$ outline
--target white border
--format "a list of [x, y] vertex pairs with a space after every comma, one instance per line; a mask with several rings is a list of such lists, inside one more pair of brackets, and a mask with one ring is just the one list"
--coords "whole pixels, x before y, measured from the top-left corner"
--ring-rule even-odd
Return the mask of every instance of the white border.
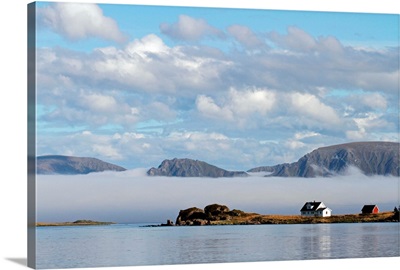
[[[1, 141], [2, 173], [6, 172], [0, 180], [0, 225], [0, 269], [26, 269], [26, 267], [14, 261], [21, 262], [27, 257], [26, 248], [26, 150], [26, 103], [26, 22], [27, 4], [32, 1], [18, 0], [3, 2], [0, 10], [1, 60], [1, 86], [2, 96], [0, 100], [1, 116]], [[225, 7], [240, 8], [254, 8], [287, 10], [335, 11], [400, 14], [399, 4], [392, 0], [278, 0], [249, 0], [243, 1], [221, 0], [204, 0], [200, 1], [178, 0], [129, 0], [69, 1], [57, 1], [58, 2], [85, 2], [135, 4], [187, 6]], [[374, 269], [382, 267], [396, 269], [400, 264], [400, 257], [395, 258], [357, 259], [279, 262], [191, 265], [128, 267], [96, 268], [85, 268], [86, 270], [95, 269], [109, 270], [114, 269], [154, 270], [185, 269], [249, 269], [289, 269], [293, 268], [310, 270], [325, 267], [331, 268], [360, 269]]]

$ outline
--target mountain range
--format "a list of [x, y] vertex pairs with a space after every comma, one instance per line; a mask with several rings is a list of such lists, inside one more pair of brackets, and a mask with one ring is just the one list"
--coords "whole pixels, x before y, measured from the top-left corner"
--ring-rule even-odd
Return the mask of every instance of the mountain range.
[[280, 164], [273, 166], [268, 166], [258, 167], [247, 171], [250, 172], [267, 172], [269, 176], [294, 177], [305, 177], [330, 176], [343, 174], [351, 167], [356, 168], [366, 175], [389, 175], [400, 176], [399, 161], [399, 143], [389, 142], [355, 142], [353, 143], [342, 144], [319, 148], [311, 152], [300, 158], [297, 162]]
[[[246, 172], [242, 171], [229, 171], [207, 163], [202, 161], [185, 158], [176, 158], [169, 160], [164, 160], [157, 168], [153, 167], [146, 172], [150, 176], [201, 177], [239, 177], [248, 176], [252, 173], [265, 173], [264, 175], [268, 177], [274, 176], [277, 177], [326, 177], [345, 174], [351, 168], [355, 168], [367, 175], [385, 175], [400, 176], [399, 160], [400, 144], [395, 142], [354, 142], [352, 143], [341, 144], [318, 148], [302, 157], [297, 162], [280, 164], [272, 166], [262, 166], [251, 169]], [[37, 174], [87, 174], [92, 172], [113, 171], [122, 171], [126, 170], [125, 168], [93, 158], [85, 157], [78, 157], [55, 155], [37, 157]]]
[[239, 171], [228, 171], [202, 161], [195, 160], [184, 158], [186, 159], [179, 159], [175, 158], [171, 160], [165, 160], [156, 168], [152, 168], [148, 170], [147, 174], [151, 176], [166, 176], [189, 177], [211, 177], [215, 178], [220, 177], [227, 177], [248, 176], [247, 172]]
[[37, 174], [66, 174], [70, 175], [77, 174], [87, 174], [92, 172], [113, 171], [125, 171], [126, 169], [122, 167], [109, 163], [100, 160], [95, 158], [85, 157], [64, 156], [60, 155], [49, 155], [45, 156], [37, 156]]

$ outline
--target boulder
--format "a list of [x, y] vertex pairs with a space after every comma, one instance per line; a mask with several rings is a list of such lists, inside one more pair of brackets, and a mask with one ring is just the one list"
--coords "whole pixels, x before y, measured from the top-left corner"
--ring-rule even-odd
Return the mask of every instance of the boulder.
[[205, 207], [204, 210], [199, 208], [193, 207], [184, 210], [180, 210], [179, 214], [176, 220], [176, 225], [181, 226], [190, 226], [195, 225], [199, 226], [204, 225], [210, 225], [211, 221], [224, 220], [231, 220], [233, 216], [238, 216], [244, 213], [243, 211], [237, 210], [230, 211], [230, 210], [227, 206], [218, 204], [212, 204]]
[[168, 219], [166, 224], [161, 224], [161, 226], [174, 226], [174, 222]]
[[223, 214], [221, 213], [226, 213], [230, 211], [228, 207], [224, 205], [214, 204], [210, 204], [212, 205], [209, 205], [204, 208], [204, 212], [208, 215], [209, 215], [213, 216]]
[[206, 215], [203, 209], [198, 208], [194, 207], [189, 208], [184, 210], [180, 210], [179, 214], [176, 220], [176, 225], [186, 225], [187, 222], [185, 221], [192, 221], [196, 219], [206, 219]]

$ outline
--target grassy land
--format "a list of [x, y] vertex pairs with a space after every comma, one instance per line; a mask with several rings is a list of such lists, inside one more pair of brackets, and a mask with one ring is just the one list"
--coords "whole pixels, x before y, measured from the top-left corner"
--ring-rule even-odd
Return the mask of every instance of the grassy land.
[[376, 214], [355, 214], [337, 215], [333, 215], [330, 217], [303, 217], [299, 215], [262, 215], [254, 213], [245, 213], [239, 216], [235, 217], [230, 217], [224, 220], [215, 220], [210, 222], [210, 225], [235, 225], [258, 224], [306, 224], [329, 223], [355, 223], [378, 222], [399, 222], [395, 218], [393, 212], [384, 212]]
[[51, 223], [46, 223], [42, 222], [36, 223], [37, 228], [38, 227], [59, 226], [82, 226], [101, 225], [107, 225], [116, 224], [112, 222], [104, 222], [88, 220], [76, 220], [78, 221], [70, 222]]
[[[307, 224], [330, 223], [356, 223], [379, 222], [398, 222], [398, 217], [396, 218], [393, 212], [384, 212], [376, 214], [357, 214], [333, 215], [330, 217], [303, 217], [299, 215], [263, 215], [255, 213], [247, 213], [240, 211], [239, 216], [227, 216], [225, 215], [215, 220], [209, 220], [208, 225], [241, 225], [264, 224]], [[110, 222], [103, 222], [88, 220], [78, 220], [73, 222], [49, 223], [45, 223], [41, 222], [36, 224], [37, 227], [56, 226], [77, 226], [110, 225], [116, 223]]]

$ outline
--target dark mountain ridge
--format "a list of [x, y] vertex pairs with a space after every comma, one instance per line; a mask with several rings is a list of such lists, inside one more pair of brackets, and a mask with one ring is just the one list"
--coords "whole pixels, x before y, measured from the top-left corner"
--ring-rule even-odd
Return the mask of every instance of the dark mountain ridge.
[[37, 156], [37, 174], [65, 174], [69, 175], [80, 174], [86, 174], [94, 172], [111, 171], [125, 171], [126, 169], [122, 167], [109, 163], [103, 161], [95, 158], [83, 157], [66, 156], [58, 155], [49, 155], [45, 156]]
[[296, 162], [290, 163], [280, 164], [273, 166], [268, 166], [258, 167], [250, 170], [247, 172], [269, 172], [268, 176], [299, 177], [305, 177], [330, 176], [343, 174], [351, 167], [358, 168], [364, 175], [389, 175], [400, 176], [399, 161], [399, 150], [400, 144], [395, 142], [354, 142], [350, 143], [329, 146], [319, 148], [305, 155]]
[[151, 176], [166, 176], [189, 177], [214, 177], [212, 178], [223, 177], [249, 176], [246, 172], [238, 171], [228, 171], [209, 164], [205, 162], [197, 160], [187, 159], [188, 158], [182, 159], [175, 158], [171, 160], [165, 160], [160, 164], [158, 168], [152, 168], [147, 171], [147, 174]]
[[[273, 166], [264, 166], [255, 168], [248, 170], [249, 173], [260, 172], [265, 172], [268, 176], [291, 177], [316, 177], [321, 176], [326, 177], [345, 174], [350, 167], [354, 167], [360, 170], [364, 175], [375, 175], [400, 176], [400, 144], [396, 142], [354, 142], [350, 143], [329, 146], [319, 148], [305, 155], [296, 162], [280, 164]], [[37, 157], [37, 174], [87, 174], [92, 172], [113, 171], [125, 171], [125, 168], [93, 158], [55, 155]], [[247, 172], [239, 171], [228, 171], [202, 161], [184, 158], [184, 159], [175, 158], [171, 160], [165, 160], [156, 168], [152, 168], [147, 171], [148, 176], [204, 177], [239, 177], [248, 176]]]

